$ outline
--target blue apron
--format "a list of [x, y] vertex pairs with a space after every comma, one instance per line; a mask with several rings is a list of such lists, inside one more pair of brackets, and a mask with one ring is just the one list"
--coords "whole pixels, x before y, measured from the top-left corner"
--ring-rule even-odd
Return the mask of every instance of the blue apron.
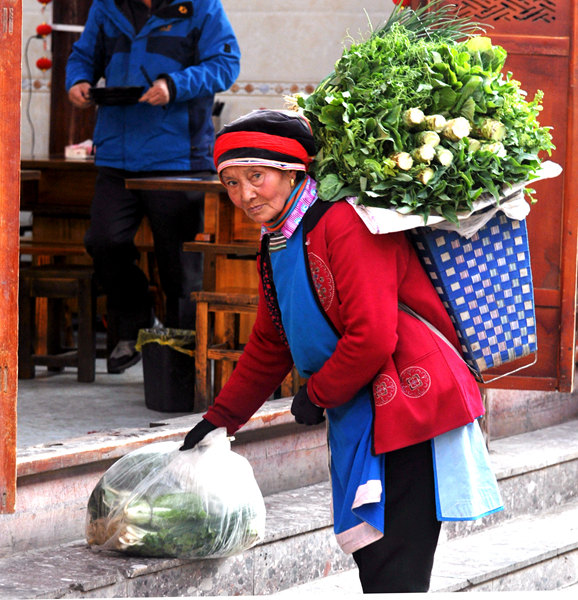
[[[370, 386], [366, 386], [344, 405], [327, 410], [334, 524], [337, 539], [344, 551], [351, 552], [383, 536], [385, 516], [384, 455], [373, 456], [372, 451], [372, 434], [373, 418]], [[319, 308], [308, 276], [304, 253], [303, 230], [301, 224], [282, 249], [270, 252], [272, 271], [283, 324], [296, 368], [302, 377], [307, 378], [318, 371], [335, 350], [338, 338]], [[438, 437], [432, 440], [435, 470], [437, 515], [440, 520], [475, 519], [502, 508], [495, 478], [488, 463], [485, 446], [477, 421], [468, 425]]]

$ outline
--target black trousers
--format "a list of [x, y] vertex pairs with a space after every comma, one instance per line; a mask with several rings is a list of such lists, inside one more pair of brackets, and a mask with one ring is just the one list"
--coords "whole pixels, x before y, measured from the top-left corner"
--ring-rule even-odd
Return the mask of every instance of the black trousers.
[[[90, 227], [85, 236], [85, 246], [93, 259], [96, 277], [107, 296], [107, 309], [110, 319], [114, 321], [119, 339], [137, 339], [138, 329], [151, 326], [152, 305], [147, 278], [137, 263], [140, 254], [134, 244], [134, 237], [144, 216], [148, 216], [154, 240], [155, 254], [161, 285], [166, 297], [165, 327], [194, 328], [194, 314], [187, 314], [187, 301], [191, 291], [202, 289], [202, 255], [182, 251], [183, 242], [192, 240], [204, 228], [204, 200], [202, 192], [151, 191], [129, 190], [125, 188], [125, 178], [168, 175], [168, 172], [136, 173], [101, 167], [98, 172], [92, 206]], [[203, 176], [207, 173], [195, 173], [194, 176]], [[177, 172], [181, 176], [187, 173]]]
[[358, 567], [363, 593], [428, 592], [435, 551], [437, 546], [441, 523], [436, 519], [434, 478], [431, 445], [430, 441], [387, 453], [385, 457], [385, 530], [383, 538], [353, 553], [353, 557]]

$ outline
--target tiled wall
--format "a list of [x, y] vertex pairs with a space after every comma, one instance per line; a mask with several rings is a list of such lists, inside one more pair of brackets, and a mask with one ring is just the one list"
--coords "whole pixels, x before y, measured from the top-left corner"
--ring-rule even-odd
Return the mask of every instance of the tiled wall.
[[[221, 124], [249, 111], [259, 107], [280, 108], [284, 106], [283, 96], [294, 92], [311, 90], [333, 67], [349, 34], [356, 40], [368, 33], [371, 24], [378, 26], [392, 9], [393, 3], [389, 0], [294, 0], [290, 3], [271, 0], [222, 0], [240, 43], [242, 54], [241, 76], [231, 89], [218, 96], [225, 104], [221, 119]], [[35, 130], [35, 153], [39, 155], [47, 152], [49, 131], [50, 83], [51, 71], [43, 73], [35, 67], [36, 60], [44, 53], [42, 40], [32, 39], [29, 44], [29, 61], [32, 77], [28, 76], [23, 56], [22, 149], [23, 155], [31, 153], [31, 128], [26, 117], [27, 107], [30, 101], [30, 114]], [[36, 34], [36, 27], [44, 20], [51, 24], [51, 3], [42, 14], [42, 5], [36, 0], [23, 0], [23, 55], [28, 39]]]
[[[23, 22], [22, 27], [22, 84], [21, 151], [23, 156], [31, 155], [33, 150], [36, 156], [48, 153], [51, 70], [43, 72], [36, 67], [36, 61], [45, 54], [51, 59], [50, 44], [50, 39], [47, 40], [47, 48], [45, 52], [43, 40], [34, 38], [37, 26], [44, 22], [52, 23], [52, 5], [48, 4], [43, 12], [43, 5], [36, 0], [22, 0], [22, 7]], [[34, 148], [32, 137], [34, 130]]]
[[228, 91], [219, 96], [225, 103], [223, 118], [225, 122], [253, 109], [262, 107], [279, 108], [284, 106], [283, 95], [310, 90], [333, 69], [333, 65], [340, 56], [348, 34], [357, 40], [368, 33], [371, 23], [376, 26], [383, 22], [393, 6], [392, 0], [294, 0], [290, 3], [267, 0], [256, 0], [240, 3], [236, 0], [222, 0], [224, 6], [238, 37], [242, 53], [242, 67], [238, 82]]

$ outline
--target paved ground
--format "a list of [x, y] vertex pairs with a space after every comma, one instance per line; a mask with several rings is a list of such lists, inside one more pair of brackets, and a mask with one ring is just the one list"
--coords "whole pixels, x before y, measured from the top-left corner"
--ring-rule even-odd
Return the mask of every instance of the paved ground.
[[106, 373], [105, 359], [97, 359], [96, 380], [92, 383], [79, 383], [76, 378], [76, 369], [68, 368], [61, 374], [49, 375], [45, 367], [37, 367], [35, 380], [19, 380], [17, 447], [21, 448], [42, 443], [55, 442], [96, 431], [121, 428], [148, 427], [151, 421], [179, 416], [187, 413], [169, 413], [150, 410], [145, 406], [142, 361], [118, 376]]

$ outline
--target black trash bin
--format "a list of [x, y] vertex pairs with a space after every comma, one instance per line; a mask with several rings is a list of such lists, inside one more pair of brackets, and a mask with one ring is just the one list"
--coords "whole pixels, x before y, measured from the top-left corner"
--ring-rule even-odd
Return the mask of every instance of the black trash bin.
[[195, 331], [176, 329], [141, 329], [138, 334], [137, 349], [142, 352], [145, 398], [145, 403], [148, 409], [164, 412], [192, 412], [194, 407], [195, 372], [194, 353]]

